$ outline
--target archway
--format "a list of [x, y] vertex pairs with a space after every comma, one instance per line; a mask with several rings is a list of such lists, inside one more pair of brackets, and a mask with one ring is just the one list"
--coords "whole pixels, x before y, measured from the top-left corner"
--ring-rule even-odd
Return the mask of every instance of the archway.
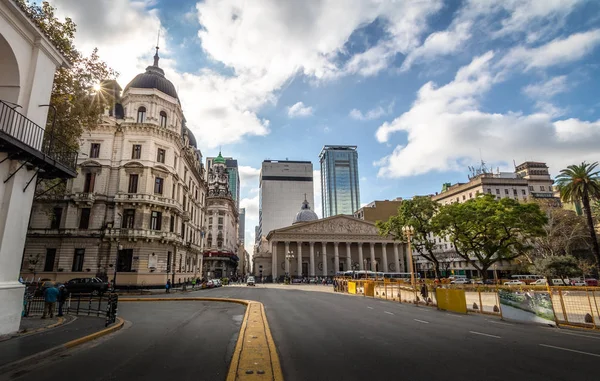
[[0, 100], [14, 104], [18, 103], [20, 88], [20, 79], [18, 63], [10, 45], [2, 35], [0, 35]]

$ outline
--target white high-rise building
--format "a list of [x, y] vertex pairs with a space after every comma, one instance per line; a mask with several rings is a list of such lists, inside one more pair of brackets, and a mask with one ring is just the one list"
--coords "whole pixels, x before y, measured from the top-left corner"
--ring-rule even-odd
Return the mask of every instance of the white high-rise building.
[[259, 226], [257, 237], [266, 236], [270, 231], [291, 225], [298, 211], [298, 205], [302, 205], [303, 201], [307, 200], [312, 206], [314, 202], [313, 177], [313, 164], [308, 161], [287, 161], [265, 160], [262, 164], [260, 176], [259, 211]]

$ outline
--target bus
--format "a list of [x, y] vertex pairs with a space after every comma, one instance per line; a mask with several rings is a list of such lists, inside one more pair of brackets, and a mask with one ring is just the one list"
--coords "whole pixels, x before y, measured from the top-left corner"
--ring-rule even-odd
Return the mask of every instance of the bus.
[[511, 279], [515, 280], [519, 280], [527, 284], [533, 283], [539, 279], [545, 279], [545, 277], [540, 275], [516, 274], [515, 275], [511, 275]]
[[[403, 272], [399, 272], [397, 273], [383, 273], [383, 278], [386, 279], [398, 281], [402, 281], [406, 283], [410, 283], [411, 281], [411, 273]], [[420, 281], [420, 274], [415, 272], [414, 277], [417, 283], [418, 282]]]

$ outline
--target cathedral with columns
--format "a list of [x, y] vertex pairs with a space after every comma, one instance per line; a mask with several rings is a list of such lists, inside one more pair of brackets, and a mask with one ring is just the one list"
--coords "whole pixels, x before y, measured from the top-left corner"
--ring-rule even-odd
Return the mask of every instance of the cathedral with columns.
[[338, 215], [322, 219], [318, 218], [305, 201], [291, 226], [271, 231], [260, 243], [255, 254], [255, 275], [268, 279], [279, 280], [287, 276], [295, 279], [300, 278], [333, 277], [338, 272], [353, 270], [367, 270], [385, 272], [404, 272], [407, 267], [405, 245], [388, 237], [379, 235], [378, 229], [374, 223], [345, 215]]

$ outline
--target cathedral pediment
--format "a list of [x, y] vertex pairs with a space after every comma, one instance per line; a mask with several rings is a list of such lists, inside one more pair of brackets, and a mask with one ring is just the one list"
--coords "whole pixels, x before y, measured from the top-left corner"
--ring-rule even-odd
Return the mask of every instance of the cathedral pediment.
[[271, 233], [275, 234], [279, 233], [292, 234], [296, 233], [303, 234], [310, 233], [308, 234], [331, 235], [379, 235], [377, 227], [373, 223], [347, 216], [340, 215], [310, 222], [298, 224], [288, 227], [276, 230]]

